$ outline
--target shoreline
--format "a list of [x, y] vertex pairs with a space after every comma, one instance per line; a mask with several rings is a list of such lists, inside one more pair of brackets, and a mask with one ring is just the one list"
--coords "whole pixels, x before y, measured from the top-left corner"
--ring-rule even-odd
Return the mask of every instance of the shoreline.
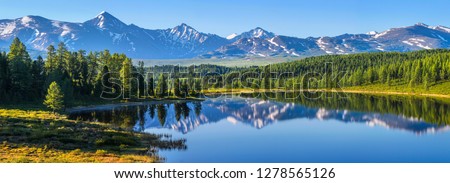
[[245, 94], [252, 93], [273, 92], [324, 92], [341, 93], [372, 94], [396, 95], [411, 96], [421, 96], [425, 97], [444, 98], [450, 98], [450, 95], [443, 94], [427, 93], [417, 93], [407, 92], [385, 91], [375, 91], [363, 90], [347, 89], [343, 89], [339, 91], [338, 90], [330, 89], [326, 89], [304, 90], [278, 90], [280, 89], [270, 90], [263, 89], [261, 90], [242, 89], [238, 91], [222, 91], [218, 90], [213, 92], [209, 92], [208, 94], [234, 94], [247, 93]]
[[103, 104], [83, 105], [77, 106], [69, 108], [65, 110], [65, 113], [79, 112], [89, 110], [103, 110], [112, 108], [116, 107], [129, 106], [137, 106], [149, 104], [158, 104], [172, 102], [170, 103], [175, 103], [184, 101], [191, 102], [198, 101], [202, 101], [204, 100], [199, 98], [179, 99], [173, 99], [168, 98], [170, 99], [158, 99], [139, 101], [128, 101], [130, 102], [124, 101], [113, 101], [113, 103], [107, 104], [101, 103]]
[[[181, 102], [185, 101], [189, 102], [198, 101], [203, 101], [207, 99], [203, 98], [191, 98], [181, 99], [173, 98], [169, 98], [165, 99], [153, 99], [151, 100], [145, 99], [142, 101], [137, 100], [127, 101], [111, 101], [114, 103], [107, 104], [103, 103], [88, 105], [82, 105], [73, 107], [66, 109], [65, 113], [79, 112], [89, 110], [104, 110], [116, 107], [129, 106], [136, 106], [150, 104], [173, 103]], [[411, 96], [428, 97], [437, 98], [441, 98], [450, 99], [450, 95], [441, 94], [425, 93], [398, 92], [392, 91], [370, 91], [364, 90], [344, 89], [340, 91], [331, 89], [318, 89], [314, 90], [300, 90], [296, 92], [318, 92], [341, 93], [363, 94], [372, 95], [388, 95]], [[295, 92], [292, 90], [279, 90], [281, 89], [273, 90], [259, 90], [241, 89], [237, 90], [239, 91], [234, 91], [218, 90], [207, 92], [202, 93], [206, 95], [210, 94], [215, 95], [213, 94], [233, 95], [257, 93], [268, 92]]]

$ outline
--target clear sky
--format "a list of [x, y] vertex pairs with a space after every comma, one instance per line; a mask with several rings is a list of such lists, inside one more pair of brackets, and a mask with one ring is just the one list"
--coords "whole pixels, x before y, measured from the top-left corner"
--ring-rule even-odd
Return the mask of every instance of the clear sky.
[[39, 15], [51, 19], [75, 22], [83, 22], [94, 17], [102, 11], [106, 11], [128, 24], [132, 23], [144, 28], [152, 29], [169, 28], [185, 22], [201, 32], [217, 34], [221, 36], [247, 31], [258, 26], [277, 34], [301, 37], [315, 36], [333, 36], [345, 33], [365, 33], [373, 30], [380, 31], [390, 28], [411, 25], [421, 22], [431, 25], [441, 25], [450, 26], [450, 1], [445, 0], [322, 0], [180, 0], [39, 0], [0, 0], [0, 19], [9, 19], [21, 17], [27, 15]]

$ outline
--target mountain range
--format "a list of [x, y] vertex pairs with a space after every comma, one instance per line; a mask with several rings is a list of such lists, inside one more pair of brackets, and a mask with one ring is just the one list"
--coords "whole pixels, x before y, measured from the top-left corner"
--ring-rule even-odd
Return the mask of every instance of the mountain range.
[[102, 12], [93, 19], [80, 23], [75, 23], [52, 20], [39, 16], [26, 16], [21, 18], [0, 20], [0, 50], [7, 51], [14, 37], [19, 37], [34, 55], [45, 54], [46, 48], [51, 44], [56, 45], [60, 42], [64, 42], [69, 49], [75, 51], [81, 49], [89, 51], [99, 51], [107, 49], [113, 52], [124, 53], [133, 58], [146, 59], [174, 59], [197, 58], [271, 57], [276, 56], [303, 57], [330, 54], [347, 54], [365, 52], [397, 51], [402, 52], [426, 49], [445, 48], [450, 48], [450, 28], [443, 26], [431, 26], [421, 23], [406, 27], [394, 28], [381, 32], [371, 32], [363, 34], [345, 34], [333, 37], [315, 37], [301, 38], [279, 35], [265, 30], [259, 27], [240, 34], [233, 34], [225, 38], [214, 34], [203, 33], [184, 23], [173, 28], [152, 30], [143, 28], [133, 24], [126, 24], [107, 12]]

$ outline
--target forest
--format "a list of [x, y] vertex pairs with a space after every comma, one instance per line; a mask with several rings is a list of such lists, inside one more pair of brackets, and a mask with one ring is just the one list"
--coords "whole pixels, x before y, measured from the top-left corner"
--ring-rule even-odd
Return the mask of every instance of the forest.
[[285, 90], [319, 89], [323, 88], [338, 89], [345, 87], [381, 84], [388, 86], [395, 85], [402, 85], [412, 88], [421, 88], [425, 90], [436, 84], [448, 81], [450, 77], [450, 51], [445, 49], [417, 51], [404, 53], [389, 52], [366, 53], [347, 55], [329, 55], [306, 58], [296, 61], [273, 64], [265, 66], [241, 67], [229, 67], [213, 65], [202, 65], [185, 67], [171, 65], [146, 67], [142, 61], [133, 64], [132, 59], [123, 54], [111, 53], [107, 50], [96, 52], [88, 52], [81, 50], [75, 52], [69, 51], [64, 43], [48, 47], [45, 61], [41, 56], [32, 61], [25, 46], [19, 39], [15, 38], [11, 45], [8, 53], [0, 53], [0, 103], [11, 103], [37, 101], [41, 102], [50, 91], [49, 87], [54, 81], [60, 89], [64, 106], [70, 107], [75, 100], [89, 100], [93, 98], [114, 99], [128, 99], [135, 98], [140, 99], [163, 98], [171, 97], [175, 98], [198, 97], [207, 90], [216, 89], [252, 89], [253, 91], [270, 89]]

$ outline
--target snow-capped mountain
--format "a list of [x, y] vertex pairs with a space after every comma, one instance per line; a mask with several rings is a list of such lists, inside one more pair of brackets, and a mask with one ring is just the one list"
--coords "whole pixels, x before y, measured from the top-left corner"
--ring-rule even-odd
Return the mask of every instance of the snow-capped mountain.
[[243, 33], [239, 35], [237, 35], [232, 39], [237, 40], [244, 38], [250, 39], [254, 38], [263, 39], [268, 39], [274, 37], [275, 35], [274, 33], [267, 31], [259, 27], [256, 28], [251, 30]]
[[133, 24], [126, 24], [107, 12], [102, 12], [92, 19], [82, 23], [75, 23], [51, 20], [38, 16], [26, 16], [21, 18], [0, 20], [0, 50], [7, 51], [14, 37], [19, 37], [26, 45], [30, 52], [38, 54], [45, 54], [46, 48], [50, 45], [56, 45], [60, 42], [64, 42], [70, 50], [75, 51], [81, 49], [92, 51], [98, 51], [107, 49], [113, 52], [124, 53], [133, 58], [154, 59], [201, 58], [213, 58], [244, 57], [297, 56], [302, 57], [329, 54], [345, 54], [365, 52], [396, 51], [402, 52], [425, 49], [444, 48], [450, 48], [450, 28], [443, 26], [431, 26], [421, 23], [411, 26], [390, 29], [382, 32], [371, 31], [365, 34], [345, 34], [333, 37], [316, 37], [300, 38], [278, 35], [259, 27], [240, 34], [233, 34], [224, 38], [214, 34], [203, 33], [184, 23], [173, 28], [152, 30], [139, 27]]
[[391, 29], [380, 33], [374, 31], [364, 34], [345, 34], [334, 37], [324, 37], [314, 38], [310, 37], [305, 39], [278, 35], [270, 36], [262, 36], [265, 38], [250, 37], [248, 33], [244, 33], [242, 39], [238, 36], [234, 39], [238, 39], [234, 43], [224, 46], [213, 52], [203, 55], [207, 57], [248, 56], [249, 54], [264, 57], [277, 55], [292, 56], [311, 56], [329, 54], [345, 54], [365, 52], [396, 51], [402, 52], [426, 49], [446, 48], [450, 48], [450, 28], [443, 26], [432, 27], [422, 23], [411, 26]]
[[27, 16], [12, 20], [0, 20], [0, 49], [7, 50], [14, 37], [19, 37], [26, 45], [30, 49], [45, 52], [46, 48], [51, 44], [56, 45], [60, 42], [64, 42], [70, 50], [77, 50], [82, 49], [90, 51], [98, 51], [107, 49], [113, 52], [124, 53], [134, 58], [156, 58], [160, 59], [179, 58], [191, 58], [217, 49], [221, 46], [229, 43], [229, 40], [213, 34], [207, 34], [199, 32], [185, 23], [170, 29], [152, 30], [141, 28], [133, 24], [128, 25], [106, 12], [102, 12], [92, 19], [82, 23], [73, 23], [51, 20], [37, 16]]

